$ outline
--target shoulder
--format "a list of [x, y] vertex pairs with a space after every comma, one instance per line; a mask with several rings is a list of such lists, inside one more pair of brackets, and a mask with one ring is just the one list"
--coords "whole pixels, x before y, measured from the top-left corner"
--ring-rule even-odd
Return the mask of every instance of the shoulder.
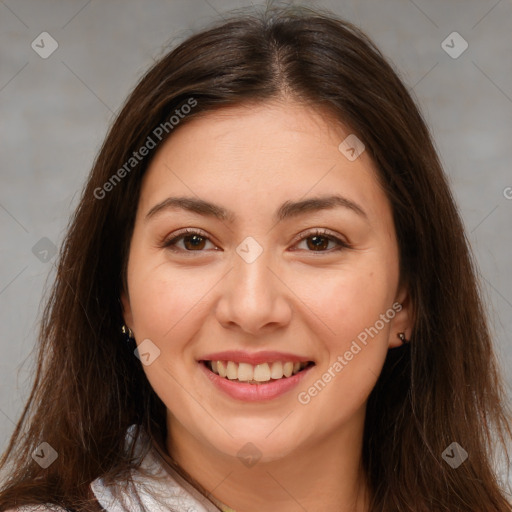
[[8, 509], [4, 512], [66, 512], [65, 509], [56, 505], [52, 505], [48, 504], [44, 505], [40, 504], [41, 505], [26, 505], [19, 507]]

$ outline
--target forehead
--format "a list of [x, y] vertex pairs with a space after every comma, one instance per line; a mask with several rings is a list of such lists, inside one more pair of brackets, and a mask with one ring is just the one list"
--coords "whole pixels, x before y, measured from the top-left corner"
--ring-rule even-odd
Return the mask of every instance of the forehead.
[[365, 151], [355, 160], [349, 160], [339, 148], [340, 143], [352, 135], [350, 129], [324, 110], [292, 102], [277, 101], [261, 104], [250, 104], [228, 107], [205, 113], [178, 127], [158, 150], [144, 177], [140, 203], [146, 210], [169, 194], [194, 195], [206, 200], [224, 203], [231, 209], [239, 205], [242, 209], [252, 204], [254, 211], [275, 201], [281, 204], [286, 200], [304, 198], [310, 195], [323, 195], [336, 192], [357, 202], [366, 204], [365, 210], [377, 217], [383, 215], [383, 208], [389, 210], [387, 199], [378, 182], [373, 162]]
[[[275, 100], [264, 103], [250, 103], [226, 107], [203, 113], [184, 125], [174, 132], [165, 145], [173, 147], [178, 144], [198, 145], [198, 149], [207, 147], [210, 152], [215, 148], [225, 156], [227, 152], [233, 157], [239, 152], [247, 157], [247, 150], [257, 153], [261, 157], [267, 154], [281, 154], [289, 160], [295, 153], [298, 157], [309, 149], [335, 145], [349, 134], [350, 130], [337, 120], [326, 110], [288, 100]], [[318, 155], [321, 159], [326, 156], [324, 151]]]

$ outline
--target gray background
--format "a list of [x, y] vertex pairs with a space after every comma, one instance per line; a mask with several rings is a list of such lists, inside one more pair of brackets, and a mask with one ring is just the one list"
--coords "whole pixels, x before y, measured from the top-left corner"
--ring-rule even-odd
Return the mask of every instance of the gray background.
[[[163, 53], [167, 44], [175, 45], [229, 9], [250, 5], [248, 1], [198, 0], [107, 1], [91, 0], [0, 0], [0, 255], [0, 450], [4, 449], [27, 397], [33, 373], [36, 335], [43, 298], [55, 274], [56, 257], [50, 252], [53, 246], [59, 247], [83, 184], [108, 127], [125, 98], [146, 69]], [[420, 105], [434, 137], [460, 209], [479, 268], [496, 344], [496, 350], [511, 392], [512, 273], [510, 269], [512, 204], [512, 174], [512, 0], [341, 0], [309, 3], [330, 9], [363, 28], [393, 62]], [[41, 58], [30, 45], [45, 30], [58, 42], [58, 49], [46, 59]], [[470, 45], [458, 58], [449, 57], [440, 44], [456, 30]]]

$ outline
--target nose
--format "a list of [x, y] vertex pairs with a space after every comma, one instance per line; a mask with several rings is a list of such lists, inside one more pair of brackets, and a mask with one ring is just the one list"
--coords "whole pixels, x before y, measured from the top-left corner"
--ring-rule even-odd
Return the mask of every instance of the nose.
[[232, 269], [223, 279], [220, 298], [217, 304], [216, 313], [217, 320], [224, 328], [231, 329], [237, 328], [249, 334], [256, 335], [269, 332], [286, 326], [290, 321], [292, 314], [290, 291], [284, 283], [277, 269], [271, 268], [270, 259], [264, 251], [255, 261], [248, 263], [238, 256], [234, 257], [234, 265]]

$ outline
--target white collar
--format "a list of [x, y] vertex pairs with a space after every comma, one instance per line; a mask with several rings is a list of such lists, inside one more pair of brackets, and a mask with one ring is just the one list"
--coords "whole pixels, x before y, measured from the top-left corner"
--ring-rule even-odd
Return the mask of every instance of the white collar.
[[[106, 486], [101, 477], [93, 481], [90, 485], [92, 491], [103, 508], [108, 512], [133, 512], [140, 509], [136, 494], [148, 512], [183, 512], [220, 512], [218, 508], [180, 475], [167, 463], [164, 468], [164, 462], [157, 450], [154, 447], [145, 455], [141, 463], [141, 468], [150, 473], [151, 479], [134, 468], [131, 472], [135, 488], [124, 488], [120, 485]], [[134, 453], [138, 457], [143, 446], [148, 440], [148, 436], [142, 429], [141, 436], [136, 443]], [[131, 425], [127, 431], [126, 446], [135, 426]], [[115, 487], [118, 497], [113, 493]]]

